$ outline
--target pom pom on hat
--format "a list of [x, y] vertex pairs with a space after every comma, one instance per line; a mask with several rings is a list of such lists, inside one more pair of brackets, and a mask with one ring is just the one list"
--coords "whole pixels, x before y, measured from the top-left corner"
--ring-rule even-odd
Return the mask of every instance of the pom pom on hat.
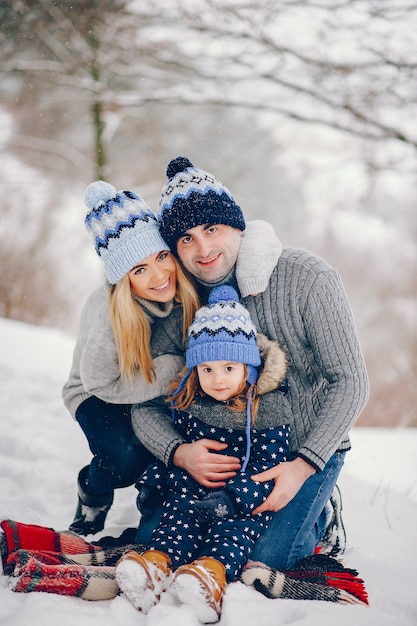
[[111, 284], [115, 284], [140, 262], [147, 257], [160, 251], [167, 250], [168, 246], [160, 234], [157, 219], [143, 200], [134, 192], [126, 190], [117, 192], [111, 184], [101, 180], [92, 183], [86, 188], [84, 196], [86, 206], [89, 210], [85, 219], [85, 225], [92, 237], [97, 253], [103, 261], [106, 276]]
[[176, 174], [181, 172], [190, 167], [194, 167], [190, 160], [186, 157], [181, 157], [181, 156], [174, 159], [168, 164], [166, 174], [168, 179], [172, 179]]
[[209, 294], [208, 303], [210, 305], [216, 304], [219, 301], [239, 302], [239, 297], [235, 289], [228, 285], [222, 285], [213, 288]]
[[171, 250], [175, 253], [178, 239], [188, 230], [196, 226], [207, 224], [225, 224], [243, 231], [246, 227], [244, 217], [241, 209], [236, 203], [230, 191], [215, 177], [206, 171], [196, 168], [187, 157], [179, 156], [169, 163], [167, 169], [168, 180], [164, 186], [161, 193], [158, 218], [161, 234], [168, 244]]
[[109, 183], [100, 180], [89, 184], [85, 191], [84, 198], [85, 203], [87, 207], [91, 210], [105, 203], [112, 198], [116, 196], [117, 192], [114, 186]]

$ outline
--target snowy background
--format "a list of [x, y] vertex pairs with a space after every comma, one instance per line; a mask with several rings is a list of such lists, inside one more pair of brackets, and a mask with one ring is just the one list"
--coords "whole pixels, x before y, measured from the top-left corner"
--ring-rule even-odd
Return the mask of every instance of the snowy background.
[[94, 287], [101, 267], [83, 224], [86, 210], [82, 196], [88, 184], [103, 177], [118, 189], [135, 190], [156, 212], [168, 162], [177, 155], [187, 155], [196, 166], [212, 173], [228, 186], [247, 219], [265, 219], [273, 225], [283, 245], [304, 248], [324, 258], [340, 273], [353, 309], [371, 382], [371, 396], [358, 424], [379, 427], [417, 426], [417, 222], [416, 199], [417, 143], [417, 4], [415, 0], [240, 0], [160, 0], [42, 1], [3, 0], [0, 4], [0, 185], [2, 192], [0, 215], [0, 317], [76, 332], [81, 304]]
[[[417, 526], [417, 429], [401, 429], [355, 428], [352, 434], [353, 449], [348, 455], [340, 482], [344, 498], [344, 518], [348, 534], [348, 547], [343, 559], [345, 565], [357, 569], [365, 581], [371, 607], [334, 605], [330, 603], [268, 599], [237, 582], [227, 588], [221, 626], [276, 626], [295, 623], [301, 626], [352, 626], [413, 626], [417, 624], [416, 574], [417, 552], [416, 530]], [[76, 503], [76, 477], [80, 468], [91, 459], [83, 434], [62, 405], [61, 389], [69, 371], [74, 340], [59, 331], [0, 318], [0, 517], [62, 529], [66, 528], [72, 519]], [[8, 589], [8, 577], [0, 575], [0, 624], [10, 626], [134, 626], [197, 626], [197, 620], [188, 608], [172, 606], [167, 599], [144, 616], [136, 612], [125, 597], [120, 596], [111, 601], [93, 602], [43, 593], [17, 594]], [[135, 507], [135, 489], [118, 490], [104, 533], [118, 536], [125, 527], [137, 525], [138, 517]]]

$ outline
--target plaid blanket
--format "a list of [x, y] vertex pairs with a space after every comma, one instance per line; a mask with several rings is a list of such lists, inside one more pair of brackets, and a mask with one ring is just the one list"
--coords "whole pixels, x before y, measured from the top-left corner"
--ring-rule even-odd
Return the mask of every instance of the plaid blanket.
[[253, 562], [248, 563], [242, 572], [241, 579], [244, 584], [253, 586], [266, 597], [277, 598], [330, 601], [345, 604], [369, 604], [364, 582], [358, 575], [356, 570], [344, 567], [337, 559], [325, 555], [315, 554], [302, 560], [290, 571], [281, 572], [269, 567], [263, 563]]
[[[86, 541], [70, 531], [59, 532], [51, 528], [25, 524], [11, 520], [3, 520], [0, 524], [0, 551], [4, 574], [9, 576], [9, 586], [13, 591], [26, 593], [36, 591], [79, 597], [88, 600], [108, 600], [118, 595], [119, 590], [115, 577], [115, 564], [126, 549], [143, 550], [143, 546], [133, 544], [136, 529], [127, 529], [119, 538], [107, 537], [101, 539], [99, 543]], [[369, 603], [363, 581], [355, 570], [346, 568], [337, 559], [318, 554], [302, 560], [292, 571], [280, 572], [260, 563], [249, 563], [243, 571], [241, 579], [244, 584], [251, 585], [268, 597], [297, 599], [322, 600], [340, 603]]]
[[102, 600], [114, 598], [120, 592], [115, 577], [115, 564], [126, 549], [139, 549], [143, 548], [128, 542], [134, 533], [125, 533], [117, 540], [113, 538], [104, 538], [101, 545], [90, 543], [70, 531], [59, 532], [47, 527], [25, 524], [10, 520], [3, 520], [0, 525], [4, 532], [0, 534], [0, 548], [4, 574], [10, 576], [9, 587], [17, 592], [26, 592], [38, 591], [79, 597], [88, 600]]

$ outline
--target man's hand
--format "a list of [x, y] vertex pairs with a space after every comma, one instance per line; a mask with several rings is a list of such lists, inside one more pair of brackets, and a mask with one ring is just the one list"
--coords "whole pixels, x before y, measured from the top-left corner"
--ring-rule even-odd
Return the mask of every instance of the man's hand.
[[251, 479], [257, 482], [263, 482], [274, 479], [275, 485], [272, 491], [263, 503], [253, 511], [252, 515], [268, 511], [277, 511], [283, 508], [293, 499], [309, 476], [315, 473], [314, 468], [301, 458], [298, 457], [292, 461], [284, 462], [270, 469], [255, 475], [251, 475]]
[[184, 469], [203, 487], [212, 488], [223, 487], [229, 479], [236, 475], [241, 466], [238, 458], [230, 456], [217, 454], [209, 451], [213, 450], [221, 451], [227, 448], [227, 444], [207, 439], [202, 439], [194, 442], [181, 444], [174, 453], [173, 461], [175, 465]]

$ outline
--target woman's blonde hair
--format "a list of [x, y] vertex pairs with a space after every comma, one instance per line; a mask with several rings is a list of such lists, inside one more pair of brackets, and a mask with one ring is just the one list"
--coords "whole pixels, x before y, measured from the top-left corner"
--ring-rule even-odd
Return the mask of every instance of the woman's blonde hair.
[[[145, 312], [135, 298], [131, 288], [128, 273], [120, 281], [111, 286], [109, 298], [110, 317], [117, 348], [121, 375], [133, 382], [134, 373], [140, 370], [146, 381], [150, 384], [155, 375], [155, 371], [151, 353], [151, 328]], [[191, 324], [199, 305], [199, 300], [194, 286], [190, 278], [182, 268], [177, 260], [173, 257], [176, 267], [176, 291], [175, 302], [182, 306], [183, 343], [185, 347], [188, 328]]]
[[[195, 403], [197, 399], [206, 396], [205, 392], [203, 391], [199, 382], [197, 367], [192, 368], [186, 381], [182, 389], [177, 392], [179, 386], [188, 371], [186, 365], [179, 375], [178, 379], [174, 381], [170, 384], [170, 391], [171, 395], [166, 402], [170, 402], [174, 408], [181, 410], [186, 410]], [[241, 413], [246, 412], [247, 404], [249, 400], [249, 395], [252, 391], [251, 406], [251, 425], [254, 426], [259, 404], [259, 397], [256, 384], [250, 384], [246, 379], [248, 372], [246, 364], [245, 366], [245, 376], [238, 390], [236, 395], [227, 401], [227, 407], [232, 411], [236, 413]]]

